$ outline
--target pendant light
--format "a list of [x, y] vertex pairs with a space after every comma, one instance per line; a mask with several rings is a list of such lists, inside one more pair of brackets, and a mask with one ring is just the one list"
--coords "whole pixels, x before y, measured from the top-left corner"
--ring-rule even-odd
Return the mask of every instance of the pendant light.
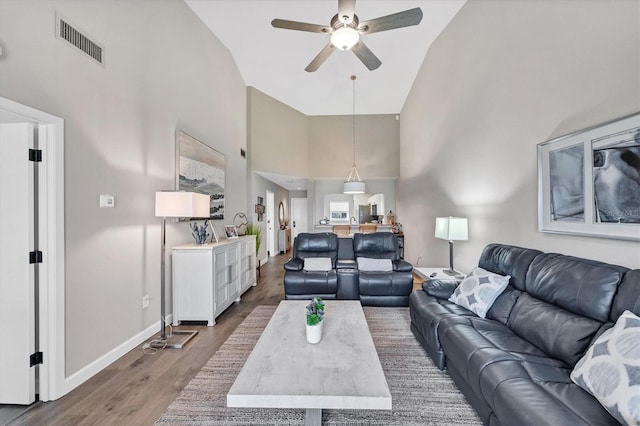
[[357, 76], [353, 75], [350, 77], [353, 82], [353, 162], [350, 173], [347, 179], [344, 183], [343, 188], [343, 193], [348, 194], [360, 194], [365, 193], [365, 182], [361, 178], [356, 167], [355, 156], [355, 117], [356, 119], [355, 110], [355, 82]]

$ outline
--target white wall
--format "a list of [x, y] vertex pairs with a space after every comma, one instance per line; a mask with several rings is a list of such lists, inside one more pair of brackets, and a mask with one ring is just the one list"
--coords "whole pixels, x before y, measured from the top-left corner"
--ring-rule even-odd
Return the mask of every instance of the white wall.
[[433, 238], [435, 216], [465, 216], [469, 218], [469, 241], [456, 243], [456, 267], [466, 271], [475, 266], [482, 248], [489, 242], [499, 242], [595, 259], [635, 268], [640, 267], [640, 246], [638, 242], [538, 233], [537, 228], [537, 182], [536, 145], [541, 142], [640, 110], [640, 3], [636, 1], [587, 1], [475, 0], [466, 4], [430, 48], [402, 111], [400, 130], [400, 177], [397, 188], [398, 212], [407, 234], [406, 258], [413, 263], [422, 255], [425, 265], [446, 265], [448, 261], [447, 242]]
[[[160, 222], [154, 215], [154, 191], [174, 188], [175, 130], [180, 128], [225, 154], [227, 163], [226, 211], [232, 215], [246, 207], [246, 161], [240, 157], [240, 148], [246, 147], [246, 88], [231, 55], [181, 0], [95, 0], [90, 2], [73, 0], [0, 0], [0, 43], [4, 51], [0, 61], [0, 92], [2, 96], [63, 118], [65, 122], [66, 326], [66, 376], [71, 375], [159, 320], [160, 242]], [[101, 67], [53, 35], [56, 10], [105, 47], [106, 67]], [[167, 246], [192, 241], [186, 225], [170, 223], [167, 232]], [[115, 209], [98, 209], [98, 196], [103, 193], [115, 195]], [[141, 310], [141, 298], [148, 293], [151, 297], [150, 309]]]

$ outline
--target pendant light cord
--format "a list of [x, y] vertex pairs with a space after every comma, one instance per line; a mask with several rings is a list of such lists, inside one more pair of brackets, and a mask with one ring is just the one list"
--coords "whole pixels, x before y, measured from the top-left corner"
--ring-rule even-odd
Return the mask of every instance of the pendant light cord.
[[352, 118], [353, 118], [352, 122], [353, 142], [353, 167], [355, 168], [356, 164], [355, 157], [356, 150], [355, 145], [356, 140], [355, 137], [355, 85], [356, 75], [351, 75], [351, 79], [353, 82], [353, 114]]

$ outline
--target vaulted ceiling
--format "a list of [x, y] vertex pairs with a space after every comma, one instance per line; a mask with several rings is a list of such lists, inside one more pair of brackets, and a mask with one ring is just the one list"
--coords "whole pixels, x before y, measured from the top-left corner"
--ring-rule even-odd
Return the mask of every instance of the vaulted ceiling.
[[396, 114], [400, 112], [429, 47], [463, 5], [466, 0], [356, 0], [355, 14], [363, 21], [418, 7], [422, 8], [423, 18], [420, 25], [363, 35], [362, 39], [381, 61], [382, 65], [374, 71], [369, 71], [352, 52], [336, 50], [316, 72], [305, 72], [305, 67], [329, 41], [330, 35], [272, 28], [271, 21], [275, 18], [327, 25], [338, 10], [338, 0], [184, 0], [230, 51], [246, 84], [253, 87], [307, 115], [341, 115], [353, 113], [353, 84], [349, 76], [356, 75], [356, 114]]

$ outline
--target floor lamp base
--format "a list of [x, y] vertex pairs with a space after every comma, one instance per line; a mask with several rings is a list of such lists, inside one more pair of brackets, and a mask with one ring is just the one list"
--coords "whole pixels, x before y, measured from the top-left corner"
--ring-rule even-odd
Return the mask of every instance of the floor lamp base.
[[160, 335], [154, 337], [151, 341], [151, 347], [155, 348], [174, 349], [181, 349], [194, 337], [198, 334], [198, 330], [174, 330], [168, 334], [164, 340]]

